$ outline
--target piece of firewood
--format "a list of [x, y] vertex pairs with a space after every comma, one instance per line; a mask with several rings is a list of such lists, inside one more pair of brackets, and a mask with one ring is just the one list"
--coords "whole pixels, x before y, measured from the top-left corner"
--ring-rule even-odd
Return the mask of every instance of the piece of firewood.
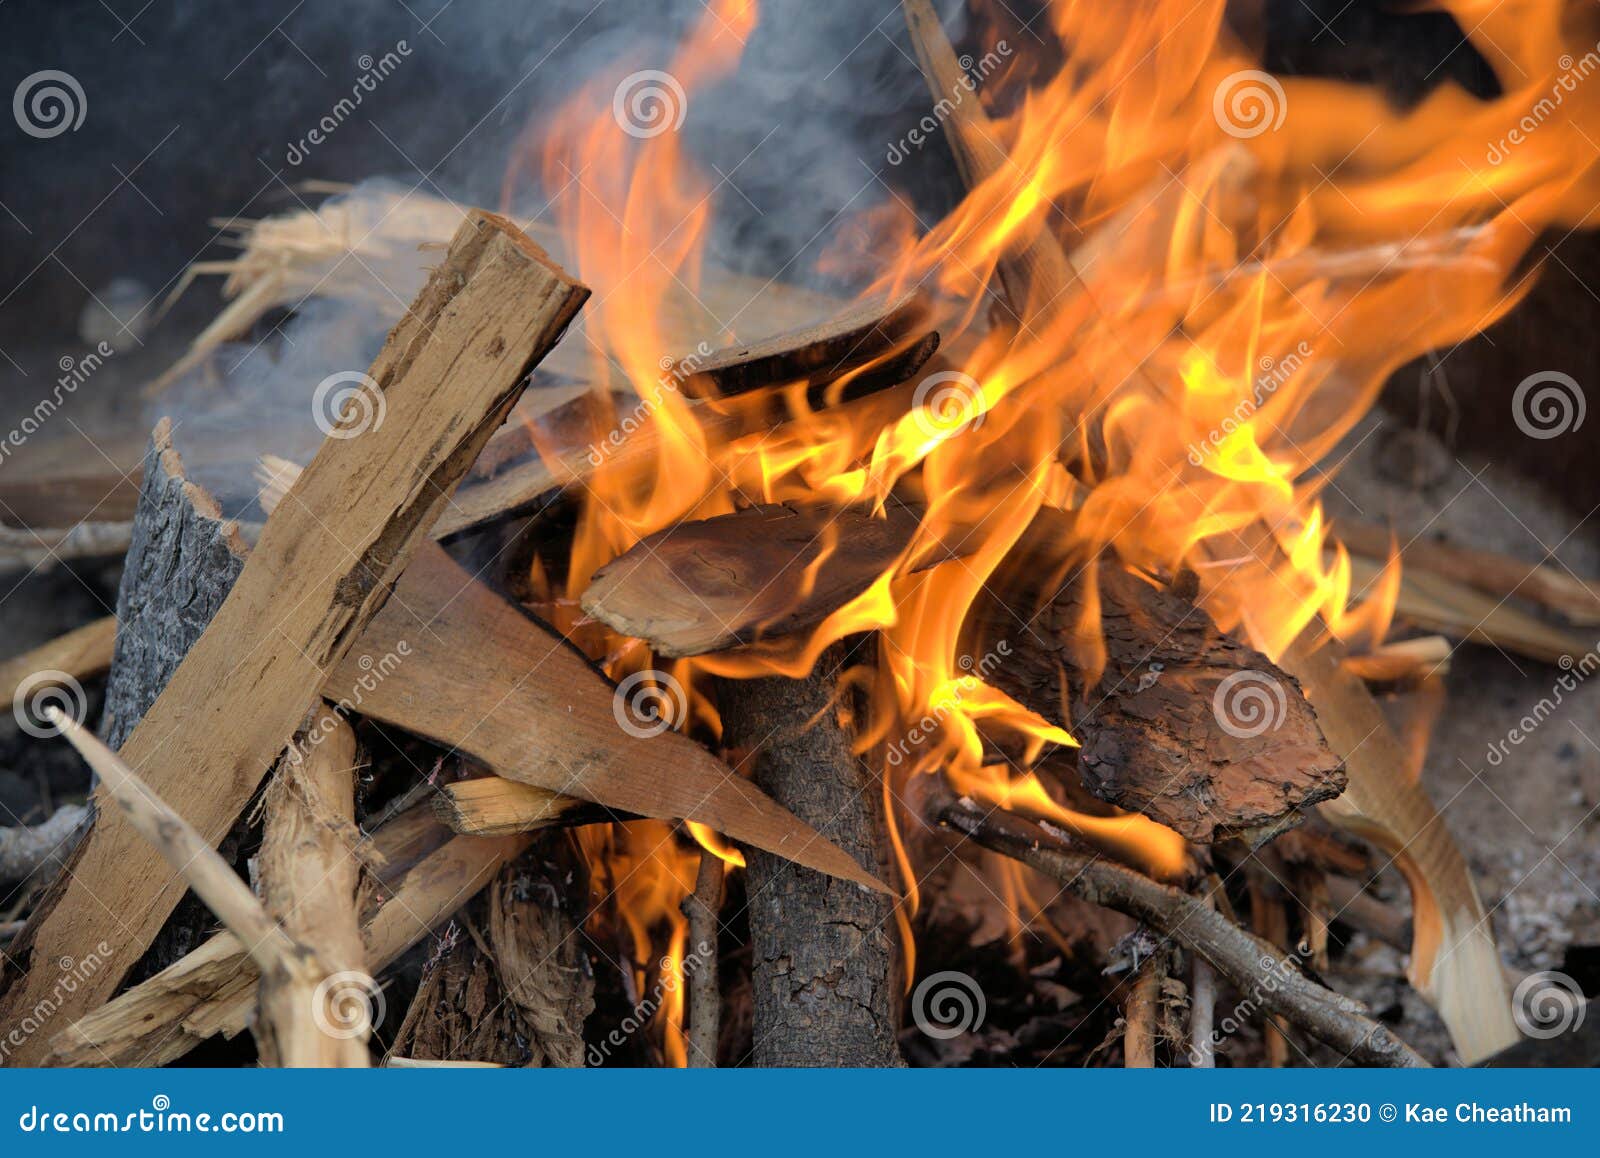
[[396, 596], [364, 632], [360, 650], [348, 654], [323, 685], [327, 697], [371, 717], [401, 727], [478, 758], [499, 776], [638, 815], [695, 820], [729, 836], [876, 890], [884, 887], [847, 854], [692, 741], [655, 719], [634, 720], [627, 691], [617, 688], [559, 635], [471, 578], [435, 544], [420, 550], [397, 587]]
[[[1395, 610], [1397, 615], [1423, 629], [1477, 642], [1547, 663], [1571, 663], [1591, 649], [1592, 642], [1571, 629], [1546, 623], [1507, 601], [1510, 597], [1489, 595], [1443, 574], [1403, 566]], [[1378, 583], [1383, 564], [1360, 556], [1351, 556], [1351, 578], [1355, 590], [1369, 589]]]
[[[461, 477], [522, 390], [529, 370], [560, 336], [587, 295], [509, 223], [491, 214], [473, 213], [370, 369], [370, 380], [267, 525], [226, 602], [121, 750], [210, 842], [220, 840], [308, 711], [324, 672], [337, 665], [386, 598]], [[0, 999], [0, 1025], [15, 1021], [54, 985], [52, 972], [28, 964], [81, 956], [104, 938], [112, 918], [128, 963], [146, 948], [181, 895], [181, 887], [131, 829], [113, 819], [95, 826], [15, 947]], [[107, 999], [125, 971], [108, 968], [68, 995], [58, 1013], [72, 1020]], [[29, 1040], [15, 1061], [39, 1060], [44, 1045]]]
[[[395, 600], [369, 626], [361, 645], [329, 679], [324, 690], [337, 703], [474, 755], [502, 778], [576, 797], [627, 814], [699, 821], [733, 838], [795, 857], [800, 863], [883, 888], [843, 853], [697, 745], [657, 721], [632, 722], [627, 699], [556, 633], [533, 617], [507, 604], [465, 573], [438, 546], [425, 545], [400, 583]], [[294, 463], [264, 457], [267, 479], [261, 499], [270, 507], [295, 475]]]
[[1032, 823], [1000, 809], [989, 809], [957, 797], [945, 786], [933, 786], [923, 802], [929, 822], [946, 826], [1047, 876], [1084, 900], [1130, 915], [1192, 953], [1207, 960], [1242, 993], [1251, 995], [1261, 1008], [1280, 1015], [1365, 1066], [1425, 1067], [1428, 1063], [1358, 1003], [1313, 982], [1302, 973], [1294, 961], [1238, 927], [1199, 899], [1072, 846], [1059, 831]]
[[[245, 1030], [255, 1004], [258, 973], [237, 936], [225, 931], [150, 979], [133, 987], [53, 1037], [49, 1064], [92, 1066], [157, 1066], [169, 1064], [218, 1033], [230, 1038]], [[375, 910], [364, 916], [363, 929], [366, 957], [374, 973], [382, 971], [476, 894], [533, 839], [519, 834], [501, 837], [456, 837], [432, 852], [382, 890]]]
[[101, 731], [109, 748], [120, 749], [222, 606], [243, 569], [248, 551], [233, 520], [224, 520], [219, 505], [205, 489], [190, 481], [173, 439], [171, 419], [163, 418], [155, 426], [145, 460], [139, 506], [118, 592], [115, 638]]
[[1171, 950], [1164, 945], [1139, 965], [1128, 987], [1124, 1012], [1124, 1068], [1153, 1069], [1157, 1064], [1158, 1026], [1162, 1019], [1162, 1004], [1165, 999], [1164, 989], [1170, 966]]
[[688, 959], [695, 963], [691, 970], [686, 965], [689, 1005], [688, 1031], [685, 1038], [688, 1068], [716, 1068], [721, 1025], [721, 996], [719, 986], [718, 949], [721, 924], [720, 914], [725, 888], [726, 864], [713, 849], [702, 848], [695, 887], [681, 904], [688, 923]]
[[1431, 635], [1416, 638], [1385, 643], [1363, 654], [1349, 656], [1343, 661], [1346, 669], [1370, 685], [1416, 685], [1429, 678], [1446, 676], [1450, 670], [1453, 645], [1443, 636]]
[[808, 629], [859, 595], [895, 564], [911, 542], [923, 512], [890, 499], [881, 517], [861, 510], [809, 511], [773, 503], [705, 520], [681, 523], [649, 536], [596, 571], [580, 600], [584, 611], [625, 635], [646, 640], [658, 654], [671, 657], [699, 655]]
[[1412, 892], [1414, 938], [1407, 972], [1413, 986], [1436, 1006], [1461, 1057], [1470, 1063], [1494, 1053], [1519, 1039], [1493, 933], [1466, 860], [1425, 791], [1411, 773], [1411, 761], [1380, 707], [1358, 677], [1343, 666], [1344, 650], [1337, 640], [1308, 628], [1280, 658], [1280, 664], [1300, 681], [1333, 750], [1344, 760], [1350, 782], [1343, 796], [1322, 806], [1322, 812], [1342, 828], [1372, 842], [1393, 858]]
[[296, 942], [269, 914], [228, 863], [213, 851], [209, 842], [165, 802], [112, 751], [63, 712], [53, 708], [47, 710], [67, 738], [101, 778], [105, 795], [118, 806], [132, 828], [153, 846], [238, 939], [260, 972], [261, 1015], [256, 1029], [266, 1064], [292, 1066], [366, 1065], [365, 1052], [353, 1060], [340, 1040], [328, 1033], [331, 971], [312, 949]]
[[325, 996], [318, 1006], [325, 1019], [317, 1064], [350, 1068], [367, 1067], [373, 981], [365, 972], [365, 954], [357, 908], [361, 861], [352, 853], [363, 841], [355, 825], [356, 736], [348, 724], [324, 704], [281, 761], [263, 797], [263, 839], [256, 864], [262, 901], [290, 937], [314, 953], [329, 975], [321, 981]]
[[594, 1007], [594, 982], [578, 927], [586, 905], [586, 876], [576, 871], [571, 851], [559, 841], [540, 841], [504, 868], [483, 895], [455, 916], [436, 955], [428, 962], [420, 985], [395, 1036], [394, 1051], [416, 1059], [533, 1067], [582, 1067], [584, 1059], [582, 1024]]
[[13, 887], [33, 879], [42, 870], [57, 867], [65, 861], [91, 814], [87, 805], [67, 804], [59, 807], [45, 820], [37, 824], [0, 826], [0, 888], [7, 891], [0, 894], [8, 904], [14, 903]]
[[733, 396], [767, 388], [804, 383], [809, 396], [819, 403], [829, 384], [849, 377], [842, 397], [871, 392], [879, 384], [897, 384], [913, 376], [937, 347], [938, 335], [927, 328], [931, 310], [927, 295], [914, 289], [889, 302], [881, 299], [858, 301], [825, 321], [754, 342], [675, 360], [665, 368], [667, 379], [680, 382], [685, 393], [693, 397]]
[[[754, 1065], [766, 1066], [892, 1066], [902, 1064], [897, 1038], [899, 999], [893, 897], [803, 867], [752, 847], [746, 853], [754, 990]], [[824, 650], [810, 675], [796, 680], [773, 677], [718, 680], [718, 698], [726, 745], [754, 766], [754, 782], [870, 870], [887, 860], [881, 786], [853, 749], [851, 732], [839, 721], [834, 685], [846, 652], [840, 644]]]
[[547, 789], [494, 776], [488, 776], [444, 785], [432, 799], [432, 808], [437, 818], [454, 832], [472, 835], [497, 835], [516, 832], [533, 832], [544, 828], [629, 819], [628, 815], [614, 812], [583, 800]]
[[82, 521], [65, 528], [19, 528], [0, 525], [0, 570], [48, 568], [60, 562], [81, 559], [103, 558], [122, 555], [129, 547], [133, 525], [129, 522]]
[[54, 683], [54, 674], [60, 673], [80, 682], [91, 679], [105, 672], [110, 666], [117, 626], [116, 616], [106, 616], [77, 628], [0, 664], [0, 695], [14, 703], [25, 685], [41, 686], [37, 677], [42, 673], [50, 673], [50, 682]]
[[[1420, 570], [1439, 575], [1498, 598], [1513, 597], [1527, 599], [1560, 615], [1576, 626], [1600, 625], [1600, 583], [1580, 578], [1551, 562], [1531, 563], [1495, 553], [1419, 537], [1402, 542], [1403, 574], [1410, 575]], [[1383, 527], [1340, 519], [1335, 530], [1336, 537], [1351, 551], [1375, 560], [1386, 560], [1392, 543], [1391, 533]]]

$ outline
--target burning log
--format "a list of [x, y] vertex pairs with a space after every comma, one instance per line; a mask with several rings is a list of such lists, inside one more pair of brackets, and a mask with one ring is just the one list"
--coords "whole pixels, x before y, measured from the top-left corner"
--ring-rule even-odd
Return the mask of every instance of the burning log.
[[334, 1020], [324, 1022], [322, 1039], [317, 1044], [322, 1065], [363, 1068], [370, 1064], [367, 1049], [371, 1001], [357, 903], [361, 863], [351, 852], [363, 842], [355, 823], [356, 738], [350, 726], [324, 705], [278, 766], [264, 797], [264, 833], [258, 861], [260, 889], [264, 904], [288, 936], [314, 953], [332, 978], [323, 1011]]
[[[169, 1064], [214, 1035], [233, 1037], [246, 1028], [255, 1002], [259, 974], [239, 938], [229, 931], [216, 935], [188, 956], [74, 1023], [54, 1039], [48, 1061], [61, 1065], [127, 1065], [156, 1066]], [[374, 973], [383, 970], [473, 896], [528, 845], [532, 837], [517, 835], [496, 838], [458, 837], [431, 852], [395, 879], [387, 879], [375, 908], [363, 918], [365, 955]], [[381, 832], [374, 851], [381, 853], [387, 844]]]
[[583, 610], [623, 634], [648, 641], [657, 653], [668, 657], [699, 655], [806, 630], [858, 596], [891, 567], [908, 547], [923, 512], [891, 500], [882, 519], [861, 511], [803, 511], [783, 505], [764, 505], [706, 520], [682, 523], [648, 537], [597, 571], [582, 597]]
[[324, 685], [329, 697], [373, 718], [402, 727], [476, 757], [501, 777], [640, 815], [696, 820], [741, 841], [798, 859], [816, 869], [880, 890], [882, 886], [851, 858], [692, 741], [662, 725], [626, 727], [628, 699], [562, 637], [472, 580], [434, 543], [420, 550], [396, 588], [396, 595], [363, 634], [361, 651], [348, 654]]
[[[1075, 576], [1053, 575], [1023, 553], [988, 584], [968, 615], [969, 655], [1005, 655], [989, 668], [989, 681], [1025, 706], [1068, 730], [1081, 742], [1077, 763], [1085, 786], [1101, 800], [1148, 816], [1203, 844], [1234, 837], [1258, 844], [1300, 821], [1305, 810], [1342, 792], [1346, 779], [1296, 681], [1255, 650], [1221, 633], [1200, 607], [1107, 561]], [[1096, 635], [1085, 639], [1081, 630], [1092, 607], [1099, 607]], [[1091, 685], [1085, 673], [1099, 670], [1099, 678]]]
[[[1101, 566], [1095, 586], [1053, 579], [1047, 548], [1063, 540], [1062, 515], [1041, 513], [1019, 547], [1018, 562], [1000, 571], [969, 612], [967, 655], [1004, 655], [985, 677], [1021, 704], [1071, 731], [1083, 744], [1078, 763], [1087, 787], [1104, 801], [1144, 814], [1202, 843], [1237, 836], [1259, 842], [1296, 822], [1306, 808], [1337, 795], [1345, 780], [1295, 682], [1264, 656], [1220, 633], [1200, 608], [1117, 567]], [[582, 600], [587, 613], [669, 655], [693, 655], [812, 626], [862, 592], [907, 550], [920, 517], [918, 509], [891, 504], [887, 518], [767, 507], [676, 526], [650, 537], [600, 570]], [[1091, 641], [1079, 635], [1091, 599], [1097, 603], [1104, 638], [1103, 675], [1090, 687], [1084, 675], [1099, 665], [1100, 634]], [[950, 553], [938, 546], [929, 555], [936, 562]], [[1267, 712], [1258, 722], [1249, 712], [1254, 705]]]
[[[458, 233], [447, 256], [373, 364], [365, 414], [349, 412], [269, 523], [227, 600], [121, 750], [127, 763], [151, 768], [153, 785], [210, 841], [220, 840], [300, 722], [323, 672], [338, 663], [379, 608], [452, 490], [522, 390], [528, 371], [558, 338], [587, 294], [503, 219], [474, 213]], [[129, 827], [108, 818], [81, 843], [68, 872], [34, 914], [12, 960], [24, 963], [83, 958], [102, 939], [105, 913], [117, 914], [125, 950], [142, 953], [181, 896], [181, 889]], [[0, 1023], [14, 1022], [55, 984], [49, 970], [12, 966], [0, 1000]], [[73, 1019], [106, 999], [124, 972], [117, 968], [99, 973], [67, 997], [61, 1012]], [[15, 1060], [37, 1060], [42, 1046], [29, 1042]]]
[[830, 384], [843, 381], [840, 398], [857, 397], [910, 379], [937, 349], [938, 334], [927, 329], [930, 307], [926, 295], [913, 290], [894, 300], [858, 302], [824, 322], [700, 357], [692, 356], [672, 362], [667, 376], [682, 382], [685, 393], [698, 397], [734, 396], [774, 387], [803, 383], [814, 405], [825, 401]]
[[953, 829], [1048, 876], [1085, 900], [1128, 914], [1209, 963], [1243, 993], [1254, 995], [1264, 1009], [1281, 1016], [1364, 1065], [1422, 1067], [1428, 1063], [1380, 1022], [1370, 1019], [1361, 1005], [1305, 978], [1291, 959], [1242, 930], [1200, 900], [1103, 859], [1081, 852], [1056, 833], [999, 809], [986, 810], [957, 797], [942, 784], [932, 787], [923, 807], [930, 821]]
[[[749, 917], [754, 958], [754, 1063], [759, 1066], [890, 1066], [902, 1064], [897, 1039], [900, 990], [897, 977], [894, 898], [793, 864], [790, 858], [751, 847], [747, 853]], [[776, 677], [719, 680], [718, 695], [726, 744], [754, 764], [754, 782], [868, 869], [885, 860], [881, 789], [852, 749], [850, 731], [839, 721], [834, 682], [846, 655], [841, 645], [825, 650], [811, 674], [795, 681]]]

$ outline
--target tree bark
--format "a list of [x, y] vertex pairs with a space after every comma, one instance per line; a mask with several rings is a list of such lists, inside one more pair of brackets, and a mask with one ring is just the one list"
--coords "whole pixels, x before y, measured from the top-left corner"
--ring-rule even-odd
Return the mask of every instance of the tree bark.
[[[849, 882], [800, 867], [785, 858], [748, 847], [749, 916], [754, 954], [754, 1063], [759, 1066], [893, 1066], [903, 1064], [897, 1042], [899, 991], [893, 898]], [[763, 678], [719, 682], [725, 743], [753, 765], [755, 783], [827, 837], [870, 872], [879, 873], [886, 861], [880, 784], [852, 750], [850, 731], [839, 721], [834, 682], [847, 654], [840, 644], [825, 650], [812, 673], [803, 679]]]

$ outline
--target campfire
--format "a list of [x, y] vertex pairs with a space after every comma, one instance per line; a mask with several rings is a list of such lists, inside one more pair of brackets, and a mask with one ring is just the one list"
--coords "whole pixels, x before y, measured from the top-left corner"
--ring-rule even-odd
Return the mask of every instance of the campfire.
[[[1583, 1022], [1582, 989], [1563, 972], [1508, 967], [1477, 872], [1421, 777], [1430, 722], [1452, 718], [1443, 678], [1463, 645], [1588, 677], [1600, 590], [1562, 564], [1366, 514], [1347, 496], [1385, 387], [1401, 368], [1466, 342], [1515, 312], [1537, 285], [1544, 236], [1591, 222], [1600, 102], [1572, 94], [1600, 62], [1595, 14], [1580, 4], [1444, 4], [1499, 83], [1489, 98], [1444, 82], [1402, 108], [1378, 85], [1267, 71], [1250, 4], [1052, 0], [1023, 28], [1003, 4], [946, 24], [928, 0], [903, 0], [905, 34], [929, 99], [812, 270], [736, 263], [714, 242], [730, 176], [700, 163], [681, 125], [733, 75], [762, 17], [756, 0], [711, 0], [659, 69], [599, 71], [521, 132], [492, 210], [453, 203], [432, 185], [309, 186], [294, 212], [226, 223], [238, 252], [190, 271], [225, 276], [223, 310], [146, 394], [159, 415], [136, 475], [117, 470], [86, 514], [62, 485], [0, 487], [22, 561], [121, 558], [116, 610], [7, 663], [29, 734], [71, 742], [95, 774], [94, 793], [0, 843], [10, 900], [0, 1025], [8, 1064], [709, 1066], [1472, 1064]], [[182, 419], [228, 390], [241, 346], [366, 317], [391, 328], [376, 357], [297, 379], [315, 434], [212, 443]], [[1554, 371], [1529, 375], [1505, 406], [1536, 441], [1582, 425], [1582, 387]], [[961, 193], [933, 219], [895, 177], [907, 155], [950, 156]], [[1345, 975], [1376, 976], [1429, 1008], [1425, 1042]]]

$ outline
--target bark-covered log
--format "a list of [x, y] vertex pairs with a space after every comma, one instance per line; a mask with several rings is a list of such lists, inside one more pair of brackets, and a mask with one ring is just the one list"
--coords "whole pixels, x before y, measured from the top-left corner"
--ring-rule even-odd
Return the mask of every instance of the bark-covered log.
[[[755, 1005], [753, 1061], [759, 1066], [890, 1066], [902, 1064], [897, 1042], [899, 991], [893, 897], [798, 866], [784, 858], [751, 848], [746, 849]], [[880, 785], [852, 749], [850, 731], [839, 721], [834, 684], [847, 653], [839, 644], [824, 651], [811, 675], [799, 680], [768, 678], [721, 681], [718, 695], [726, 744], [754, 767], [755, 782], [874, 874], [885, 872], [886, 844]]]
[[189, 480], [172, 438], [171, 419], [164, 419], [155, 427], [147, 454], [134, 526], [117, 601], [117, 630], [100, 734], [110, 748], [119, 749], [223, 603], [243, 567], [247, 550], [232, 520], [223, 520], [217, 502], [202, 488]]
[[[1261, 654], [1222, 633], [1196, 604], [1106, 561], [1091, 571], [1062, 575], [1023, 556], [983, 588], [967, 621], [967, 654], [997, 657], [983, 665], [987, 680], [1029, 708], [1070, 731], [1081, 744], [1077, 762], [1086, 787], [1102, 800], [1155, 819], [1204, 844], [1235, 836], [1257, 843], [1297, 823], [1313, 804], [1336, 797], [1346, 784], [1341, 762], [1333, 755], [1297, 682]], [[1091, 613], [1090, 599], [1098, 605], [1098, 623]], [[1085, 672], [1102, 672], [1091, 685]]]
[[583, 1061], [582, 1025], [593, 1008], [594, 981], [577, 928], [585, 901], [584, 874], [572, 872], [575, 857], [559, 832], [505, 867], [487, 894], [458, 914], [445, 947], [428, 965], [421, 985], [398, 1033], [394, 1053], [413, 1059], [538, 1067], [582, 1067]]
[[[100, 733], [108, 748], [119, 749], [222, 605], [242, 569], [248, 552], [233, 520], [224, 520], [216, 500], [203, 488], [189, 480], [173, 439], [171, 419], [162, 419], [155, 427], [144, 465], [140, 495], [117, 601], [117, 626]], [[186, 894], [129, 976], [133, 984], [153, 975], [197, 948], [216, 925], [214, 915], [192, 891]], [[231, 864], [239, 865], [257, 841], [242, 816], [219, 845], [219, 854]]]

